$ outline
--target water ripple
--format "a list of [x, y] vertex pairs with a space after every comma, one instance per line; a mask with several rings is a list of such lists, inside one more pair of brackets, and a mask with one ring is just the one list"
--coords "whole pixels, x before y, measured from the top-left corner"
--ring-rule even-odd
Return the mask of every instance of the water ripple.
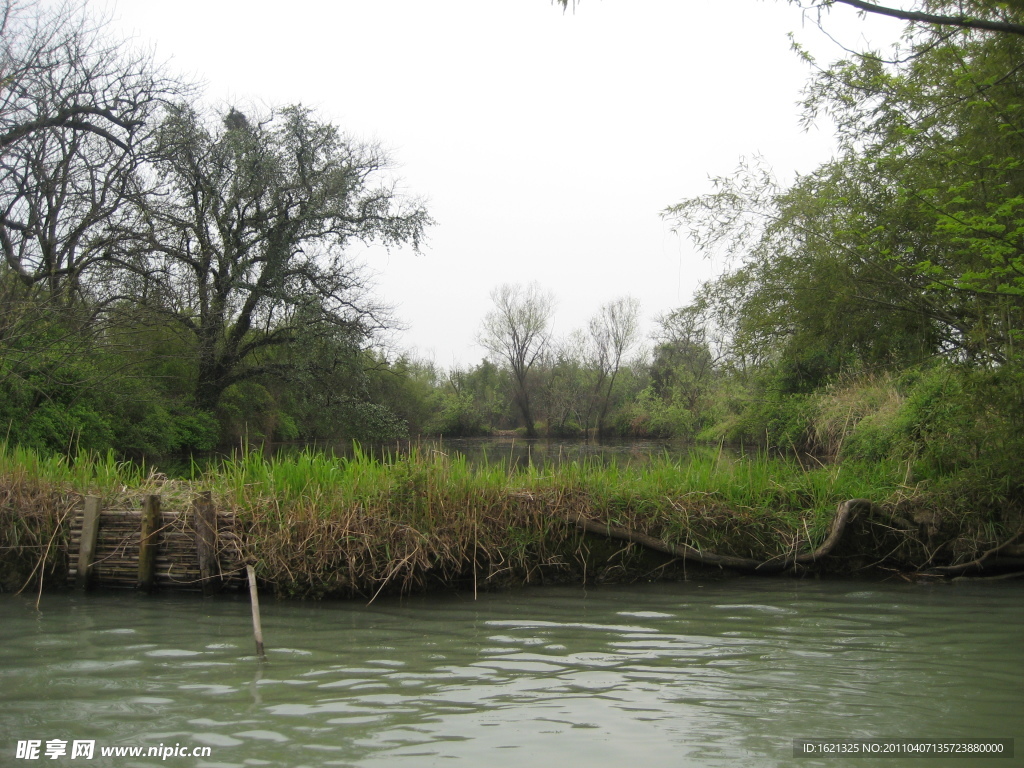
[[955, 734], [1015, 737], [1024, 716], [1020, 638], [1024, 632], [1020, 585], [987, 590], [746, 580], [712, 585], [686, 584], [592, 590], [555, 589], [482, 596], [478, 602], [457, 598], [382, 601], [373, 605], [268, 603], [263, 610], [269, 662], [260, 664], [252, 657], [248, 605], [243, 600], [145, 599], [123, 595], [47, 596], [42, 615], [10, 597], [0, 604], [0, 731], [15, 738], [89, 738], [105, 745], [175, 743], [211, 746], [214, 755], [196, 766], [387, 766], [560, 764], [607, 768], [643, 760], [644, 767], [789, 765], [794, 737], [818, 736], [935, 738]]

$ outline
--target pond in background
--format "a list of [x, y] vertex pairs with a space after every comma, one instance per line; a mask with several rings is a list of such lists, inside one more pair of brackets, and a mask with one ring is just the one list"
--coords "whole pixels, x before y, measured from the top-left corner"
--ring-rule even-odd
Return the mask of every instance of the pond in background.
[[[501, 464], [507, 467], [522, 468], [531, 465], [540, 468], [576, 461], [627, 464], [642, 464], [654, 457], [668, 457], [678, 461], [696, 453], [716, 455], [720, 453], [732, 457], [757, 454], [757, 448], [700, 445], [680, 440], [615, 440], [603, 442], [537, 438], [533, 439], [500, 436], [492, 437], [440, 439], [425, 439], [369, 445], [361, 448], [363, 452], [387, 461], [414, 451], [426, 456], [441, 455], [451, 457], [464, 456], [470, 465]], [[204, 469], [231, 454], [208, 454], [201, 456], [179, 456], [162, 458], [147, 464], [171, 477], [186, 478], [190, 476], [194, 458], [196, 467]], [[341, 457], [353, 456], [353, 443], [346, 442], [317, 445], [297, 444], [269, 444], [261, 448], [266, 455], [283, 454], [310, 449], [319, 449]]]

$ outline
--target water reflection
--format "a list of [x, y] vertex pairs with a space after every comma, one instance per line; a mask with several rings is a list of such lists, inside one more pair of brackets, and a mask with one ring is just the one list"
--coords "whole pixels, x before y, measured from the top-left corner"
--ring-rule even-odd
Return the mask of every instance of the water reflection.
[[[214, 748], [211, 759], [177, 763], [202, 766], [280, 765], [293, 766], [557, 765], [620, 766], [641, 760], [647, 766], [790, 765], [794, 737], [1020, 737], [1024, 700], [1020, 687], [1021, 585], [920, 587], [742, 580], [717, 584], [682, 584], [629, 588], [523, 590], [509, 594], [382, 601], [373, 605], [269, 603], [263, 607], [269, 662], [261, 665], [252, 655], [248, 608], [244, 600], [146, 599], [131, 595], [45, 596], [41, 615], [20, 599], [0, 600], [0, 727], [3, 755], [12, 755], [16, 738], [91, 738], [102, 744], [203, 744]], [[800, 765], [844, 765], [843, 761], [800, 760]], [[111, 765], [133, 765], [121, 757]]]
[[[442, 452], [449, 456], [462, 455], [472, 464], [500, 463], [507, 467], [519, 469], [528, 466], [543, 468], [574, 462], [585, 462], [629, 464], [644, 464], [654, 457], [668, 456], [674, 459], [681, 459], [695, 452], [710, 452], [719, 450], [680, 441], [621, 441], [589, 442], [539, 439], [529, 440], [504, 437], [496, 438], [458, 439], [429, 444], [428, 450]], [[721, 449], [731, 453], [732, 449]]]

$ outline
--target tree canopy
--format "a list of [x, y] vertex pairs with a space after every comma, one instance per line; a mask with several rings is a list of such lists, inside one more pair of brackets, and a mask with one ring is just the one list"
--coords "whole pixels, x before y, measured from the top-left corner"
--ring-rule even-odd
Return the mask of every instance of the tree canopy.
[[154, 169], [159, 179], [155, 196], [146, 206], [147, 227], [138, 233], [130, 257], [140, 264], [146, 309], [167, 317], [192, 339], [197, 363], [196, 402], [207, 410], [216, 406], [222, 392], [234, 383], [270, 373], [284, 374], [290, 366], [267, 352], [304, 336], [342, 333], [357, 344], [388, 323], [385, 309], [368, 295], [364, 277], [347, 250], [352, 241], [418, 245], [430, 220], [422, 204], [396, 194], [392, 183], [382, 176], [389, 160], [377, 147], [346, 141], [335, 126], [316, 119], [311, 111], [297, 105], [252, 121], [234, 109], [212, 126], [190, 106], [176, 106], [169, 111], [156, 134]]
[[[385, 305], [372, 296], [353, 244], [419, 247], [430, 219], [422, 202], [397, 192], [387, 155], [376, 145], [348, 140], [337, 127], [300, 105], [247, 116], [236, 109], [210, 110], [196, 91], [156, 66], [150, 56], [109, 35], [107, 22], [83, 3], [51, 4], [0, 0], [0, 403], [0, 420], [20, 424], [24, 441], [52, 448], [117, 444], [142, 452], [206, 445], [233, 432], [296, 434], [295, 419], [318, 410], [314, 423], [400, 433], [400, 419], [375, 402], [366, 371], [380, 365], [370, 348], [391, 320]], [[329, 398], [312, 385], [334, 386]]]
[[1024, 85], [1019, 66], [1024, 50], [1022, 38], [969, 31], [950, 34], [934, 30], [915, 36], [895, 62], [861, 54], [823, 69], [810, 84], [806, 105], [808, 119], [827, 113], [838, 125], [841, 155], [783, 190], [767, 170], [754, 164], [716, 182], [716, 192], [673, 205], [664, 214], [706, 251], [725, 249], [740, 261], [729, 274], [703, 291], [704, 301], [729, 306], [738, 346], [801, 350], [825, 346], [870, 364], [939, 354], [981, 362], [1006, 362], [1015, 352], [1024, 322], [1024, 213], [1019, 159], [1024, 137]]

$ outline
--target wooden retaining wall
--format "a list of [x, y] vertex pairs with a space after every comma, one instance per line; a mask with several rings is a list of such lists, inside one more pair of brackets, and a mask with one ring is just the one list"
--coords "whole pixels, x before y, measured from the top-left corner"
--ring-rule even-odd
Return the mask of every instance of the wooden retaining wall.
[[162, 509], [160, 495], [146, 496], [141, 509], [101, 509], [98, 497], [87, 497], [71, 523], [68, 569], [68, 583], [85, 590], [90, 586], [201, 591], [208, 594], [223, 588], [243, 586], [245, 582], [245, 570], [235, 518], [231, 515], [216, 512], [208, 493], [200, 493], [186, 509]]

